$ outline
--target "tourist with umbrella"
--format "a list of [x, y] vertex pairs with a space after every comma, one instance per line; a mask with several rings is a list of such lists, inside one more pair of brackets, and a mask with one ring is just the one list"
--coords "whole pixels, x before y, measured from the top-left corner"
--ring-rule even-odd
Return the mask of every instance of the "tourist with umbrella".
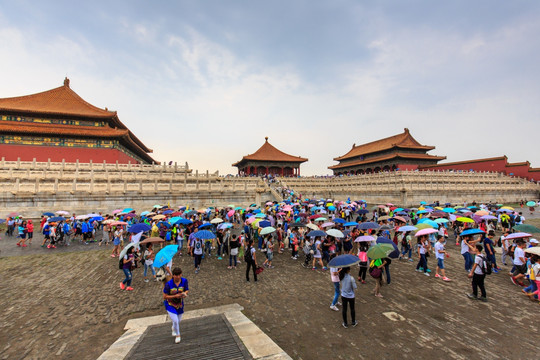
[[[154, 271], [153, 263], [155, 256], [155, 254], [153, 248], [153, 244], [149, 241], [146, 246], [146, 248], [143, 254], [144, 264], [144, 282], [149, 282], [147, 275], [148, 267], [152, 272], [152, 276], [153, 274], [154, 281], [157, 281], [156, 274], [155, 269]], [[156, 238], [159, 239], [162, 241], [160, 238]]]
[[393, 244], [379, 243], [370, 248], [367, 252], [367, 256], [372, 259], [369, 267], [369, 273], [375, 280], [374, 296], [382, 298], [383, 296], [380, 292], [381, 287], [383, 286], [382, 275], [383, 269], [386, 264], [385, 258], [387, 258], [394, 250]]
[[434, 229], [423, 229], [418, 231], [416, 235], [418, 239], [417, 238], [418, 247], [417, 249], [419, 257], [419, 261], [416, 267], [417, 272], [422, 272], [427, 276], [431, 276], [428, 272], [427, 258], [427, 254], [430, 249], [430, 244], [428, 240], [428, 234], [434, 232], [438, 232]]
[[[163, 289], [163, 293], [164, 305], [169, 316], [172, 322], [172, 336], [175, 337], [175, 343], [180, 343], [181, 337], [179, 325], [184, 311], [184, 300], [187, 296], [189, 291], [188, 280], [182, 277], [182, 272], [181, 268], [177, 267], [172, 270], [172, 279], [166, 283]], [[178, 245], [169, 245], [173, 247]]]
[[127, 246], [127, 250], [124, 255], [119, 258], [122, 264], [122, 269], [126, 278], [120, 283], [120, 288], [127, 291], [131, 291], [134, 289], [131, 287], [132, 277], [132, 268], [134, 267], [135, 257], [133, 253], [134, 246], [128, 246], [132, 244], [130, 244]]

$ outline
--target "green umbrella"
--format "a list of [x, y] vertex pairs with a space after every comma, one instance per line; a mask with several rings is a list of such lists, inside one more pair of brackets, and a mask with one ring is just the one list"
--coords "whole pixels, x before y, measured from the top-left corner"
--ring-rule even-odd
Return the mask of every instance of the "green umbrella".
[[263, 228], [260, 233], [260, 235], [264, 235], [269, 234], [276, 231], [277, 230], [273, 227], [269, 226], [264, 228]]
[[315, 221], [325, 221], [328, 219], [324, 217], [318, 217], [320, 218], [316, 218]]
[[428, 228], [432, 229], [433, 227], [426, 223], [421, 223], [414, 226], [419, 230], [425, 229]]
[[370, 247], [367, 253], [367, 256], [371, 259], [377, 259], [386, 258], [390, 253], [394, 251], [394, 246], [391, 244], [377, 244], [371, 247]]
[[529, 207], [533, 207], [536, 206], [536, 202], [534, 201], [529, 201], [525, 204]]
[[520, 232], [533, 233], [540, 233], [540, 228], [537, 227], [529, 224], [520, 224], [522, 225], [517, 225], [512, 228]]

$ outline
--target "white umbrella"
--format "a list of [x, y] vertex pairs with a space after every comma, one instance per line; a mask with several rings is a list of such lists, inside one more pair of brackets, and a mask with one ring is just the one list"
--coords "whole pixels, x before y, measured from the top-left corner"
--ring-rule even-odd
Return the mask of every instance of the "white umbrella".
[[343, 233], [339, 230], [335, 229], [329, 229], [326, 233], [327, 235], [332, 236], [337, 238], [341, 238], [345, 237]]
[[214, 224], [218, 224], [223, 222], [224, 221], [220, 218], [215, 218], [211, 220], [210, 223]]
[[535, 247], [531, 247], [527, 249], [523, 250], [526, 252], [531, 254], [540, 255], [540, 247], [536, 246]]
[[306, 226], [310, 229], [315, 230], [319, 230], [319, 227], [311, 223], [308, 223]]

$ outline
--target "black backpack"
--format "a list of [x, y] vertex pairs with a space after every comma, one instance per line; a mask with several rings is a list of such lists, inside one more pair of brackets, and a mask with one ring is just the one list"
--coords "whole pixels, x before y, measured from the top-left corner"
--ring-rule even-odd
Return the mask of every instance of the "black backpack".
[[480, 256], [483, 261], [482, 266], [481, 268], [483, 273], [486, 275], [491, 275], [492, 273], [493, 264], [488, 258], [484, 256]]
[[121, 258], [119, 258], [119, 269], [123, 269], [123, 259], [124, 261], [123, 257]]
[[251, 252], [252, 247], [250, 246], [245, 252], [244, 256], [244, 260], [247, 264], [247, 262], [251, 262], [252, 261], [252, 257]]

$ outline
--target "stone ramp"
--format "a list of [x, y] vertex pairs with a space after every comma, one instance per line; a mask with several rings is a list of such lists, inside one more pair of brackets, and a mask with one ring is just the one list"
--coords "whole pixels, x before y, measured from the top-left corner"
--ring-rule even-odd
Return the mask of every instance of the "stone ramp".
[[148, 359], [165, 360], [171, 359], [186, 360], [196, 359], [201, 360], [210, 359], [236, 360], [253, 359], [232, 328], [225, 316], [221, 314], [192, 319], [181, 322], [182, 340], [180, 344], [174, 344], [174, 338], [171, 334], [171, 327], [169, 323], [151, 326], [147, 328], [140, 341], [130, 352], [126, 358], [132, 360], [144, 360]]
[[233, 304], [210, 308], [185, 312], [180, 325], [182, 340], [180, 344], [175, 344], [171, 332], [171, 323], [167, 315], [162, 315], [144, 318], [129, 320], [125, 327], [126, 332], [100, 356], [98, 360], [137, 359], [197, 359], [201, 360], [208, 359], [263, 359], [267, 360], [292, 359], [287, 354], [242, 313], [243, 307], [237, 304]]

